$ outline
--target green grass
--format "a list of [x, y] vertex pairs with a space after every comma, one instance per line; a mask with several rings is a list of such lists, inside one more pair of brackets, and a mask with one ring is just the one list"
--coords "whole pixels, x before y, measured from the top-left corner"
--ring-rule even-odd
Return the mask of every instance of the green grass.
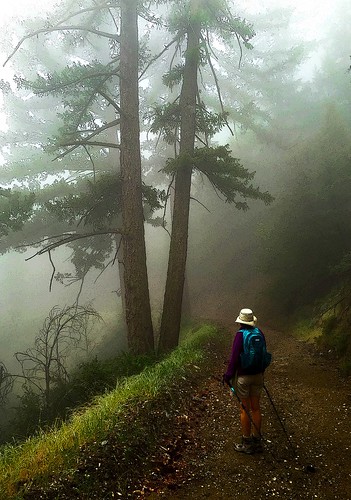
[[134, 432], [138, 434], [136, 419], [134, 431], [127, 416], [139, 406], [141, 402], [150, 401], [177, 388], [177, 383], [196, 371], [206, 359], [206, 343], [218, 334], [218, 330], [210, 325], [204, 325], [195, 332], [191, 332], [177, 349], [162, 361], [146, 369], [140, 374], [129, 377], [118, 383], [116, 389], [102, 396], [97, 397], [90, 406], [75, 412], [69, 421], [46, 432], [40, 433], [17, 446], [7, 445], [1, 449], [0, 462], [0, 496], [1, 500], [22, 498], [22, 493], [33, 479], [45, 483], [45, 479], [63, 474], [71, 467], [81, 447], [108, 438], [109, 434], [117, 430], [120, 441], [128, 441]]

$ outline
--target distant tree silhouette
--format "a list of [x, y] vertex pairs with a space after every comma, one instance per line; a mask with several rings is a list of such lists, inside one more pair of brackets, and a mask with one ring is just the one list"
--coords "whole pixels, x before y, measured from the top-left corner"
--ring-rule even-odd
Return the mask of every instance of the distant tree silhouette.
[[38, 393], [43, 403], [43, 407], [47, 412], [50, 408], [50, 397], [53, 386], [67, 382], [69, 377], [67, 366], [67, 359], [74, 348], [84, 347], [83, 342], [87, 343], [89, 322], [93, 318], [100, 319], [99, 315], [92, 307], [72, 305], [61, 308], [56, 306], [52, 308], [34, 342], [34, 346], [22, 352], [16, 352], [15, 356], [21, 367], [24, 384], [27, 388], [34, 388], [34, 392]]

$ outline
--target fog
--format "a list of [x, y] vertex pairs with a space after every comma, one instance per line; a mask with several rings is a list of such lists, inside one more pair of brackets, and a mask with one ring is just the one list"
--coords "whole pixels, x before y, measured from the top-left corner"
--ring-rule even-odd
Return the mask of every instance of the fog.
[[[209, 104], [214, 108], [216, 83], [221, 89], [224, 108], [229, 110], [230, 127], [224, 127], [211, 139], [214, 145], [228, 145], [233, 154], [247, 170], [254, 173], [253, 187], [273, 195], [274, 202], [266, 206], [261, 200], [247, 199], [249, 210], [237, 210], [234, 203], [225, 203], [224, 198], [201, 173], [195, 172], [192, 178], [191, 204], [184, 308], [184, 318], [231, 321], [241, 307], [252, 307], [262, 323], [274, 325], [328, 293], [339, 282], [335, 270], [342, 264], [348, 273], [346, 257], [349, 253], [349, 186], [351, 75], [349, 71], [351, 50], [350, 19], [350, 1], [312, 0], [308, 1], [270, 0], [237, 3], [232, 11], [253, 24], [256, 34], [250, 41], [253, 49], [237, 48], [234, 53], [223, 52], [219, 42], [213, 46], [221, 56], [215, 61], [220, 75], [215, 84], [211, 70], [201, 72], [202, 91], [209, 90]], [[21, 0], [3, 7], [0, 22], [3, 28], [0, 46], [0, 56], [5, 61], [20, 39], [25, 40], [1, 71], [2, 87], [0, 187], [19, 186], [23, 196], [36, 191], [35, 215], [28, 217], [21, 212], [25, 199], [15, 201], [25, 222], [3, 231], [0, 241], [1, 311], [1, 359], [11, 374], [20, 371], [13, 354], [31, 347], [51, 309], [78, 303], [94, 306], [103, 319], [94, 326], [94, 355], [104, 358], [128, 349], [119, 275], [118, 243], [112, 238], [101, 243], [96, 240], [86, 247], [71, 244], [33, 257], [41, 246], [30, 244], [71, 230], [70, 217], [85, 223], [90, 212], [77, 205], [74, 218], [65, 205], [55, 220], [55, 211], [45, 212], [48, 203], [66, 196], [72, 201], [84, 181], [116, 171], [120, 155], [112, 147], [93, 152], [81, 149], [65, 156], [57, 138], [64, 128], [72, 125], [64, 112], [75, 107], [62, 104], [67, 97], [59, 93], [37, 92], [22, 82], [50, 75], [50, 81], [59, 81], [60, 72], [73, 64], [85, 68], [90, 60], [100, 60], [108, 66], [115, 49], [102, 38], [85, 44], [83, 38], [67, 34], [26, 40], [26, 34], [38, 30], [57, 3], [61, 9], [54, 19], [63, 18], [74, 3]], [[145, 183], [167, 191], [169, 180], [161, 170], [175, 151], [156, 133], [151, 133], [148, 114], [156, 101], [171, 102], [174, 96], [163, 84], [160, 76], [169, 70], [172, 56], [163, 56], [155, 70], [151, 67], [141, 83], [140, 95], [142, 135], [141, 153]], [[152, 215], [158, 222], [145, 223], [145, 232], [152, 318], [157, 337], [161, 317], [170, 239], [171, 213], [170, 201], [166, 208], [156, 210]], [[152, 55], [163, 49], [169, 37], [143, 18], [140, 28]], [[115, 109], [95, 102], [86, 121], [97, 126], [115, 120]], [[56, 273], [84, 276], [84, 283], [79, 281], [68, 286], [53, 277]], [[103, 137], [109, 144], [118, 137], [118, 124]], [[11, 214], [5, 193], [1, 224], [5, 227], [6, 214]], [[102, 24], [102, 32], [114, 25], [110, 19]], [[109, 213], [108, 220], [113, 226], [119, 217]], [[85, 187], [82, 192], [93, 197], [99, 195]], [[165, 215], [165, 229], [158, 223]], [[51, 192], [43, 188], [49, 179]]]
[[[2, 360], [10, 370], [14, 369], [14, 352], [27, 349], [33, 342], [51, 308], [57, 305], [62, 307], [74, 303], [79, 292], [80, 283], [66, 286], [54, 281], [50, 292], [50, 280], [52, 272], [52, 266], [46, 256], [25, 260], [33, 255], [35, 250], [31, 249], [24, 253], [12, 252], [0, 257], [0, 268], [3, 291], [1, 298], [1, 305], [2, 315], [1, 320], [2, 342]], [[97, 274], [92, 273], [87, 278], [80, 297], [80, 303], [91, 303], [102, 315], [104, 323], [97, 325], [96, 338], [98, 342], [105, 341], [108, 333], [113, 331], [113, 337], [117, 337], [118, 328], [121, 328], [120, 317], [121, 299], [116, 293], [119, 287], [118, 271], [114, 268], [109, 268], [101, 278], [96, 281]], [[71, 253], [62, 248], [57, 251], [54, 260], [61, 272], [67, 272], [72, 270], [67, 259]], [[126, 349], [125, 332], [121, 332], [115, 343], [121, 348]]]

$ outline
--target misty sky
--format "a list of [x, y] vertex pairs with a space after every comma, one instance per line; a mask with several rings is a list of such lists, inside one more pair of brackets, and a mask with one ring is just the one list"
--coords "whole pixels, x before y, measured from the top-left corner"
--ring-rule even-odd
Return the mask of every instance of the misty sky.
[[[254, 12], [258, 13], [274, 7], [288, 7], [292, 8], [294, 12], [292, 20], [296, 27], [296, 32], [302, 39], [311, 40], [315, 40], [323, 37], [324, 30], [333, 13], [341, 3], [341, 0], [246, 0], [243, 4], [241, 0], [238, 3], [238, 10], [240, 14], [240, 4], [245, 5], [245, 10], [247, 13]], [[60, 3], [60, 0], [12, 0], [14, 1], [2, 4], [0, 12], [0, 25], [11, 23], [11, 17], [15, 16], [19, 16], [23, 18], [34, 16], [38, 13], [44, 14], [49, 11], [56, 5]], [[0, 63], [0, 78], [10, 79], [12, 75], [9, 67], [3, 68]], [[0, 54], [0, 58], [5, 60], [7, 54]], [[3, 129], [4, 125], [0, 115], [0, 127]], [[318, 54], [315, 52], [314, 57], [318, 59]], [[312, 69], [306, 72], [311, 73]]]
[[254, 12], [260, 12], [266, 8], [277, 7], [289, 7], [294, 9], [294, 18], [301, 28], [301, 31], [306, 39], [313, 39], [320, 36], [323, 30], [324, 24], [338, 3], [338, 0], [248, 0], [247, 5], [247, 10], [252, 10]]
[[2, 3], [1, 7], [0, 16], [0, 22], [5, 23], [13, 16], [17, 16], [26, 17], [41, 11], [46, 11], [50, 9], [50, 7], [58, 3], [57, 0], [13, 0], [10, 2]]
[[[310, 27], [305, 33], [307, 38], [314, 37], [321, 32], [321, 27], [337, 3], [337, 0], [247, 0], [246, 7], [248, 10], [259, 11], [267, 7], [275, 6], [286, 7], [294, 7], [297, 19], [300, 19], [304, 26]], [[19, 15], [22, 17], [30, 16], [36, 12], [48, 11], [53, 6], [58, 3], [58, 0], [15, 0], [2, 4], [0, 15], [0, 23], [7, 23], [10, 17]]]

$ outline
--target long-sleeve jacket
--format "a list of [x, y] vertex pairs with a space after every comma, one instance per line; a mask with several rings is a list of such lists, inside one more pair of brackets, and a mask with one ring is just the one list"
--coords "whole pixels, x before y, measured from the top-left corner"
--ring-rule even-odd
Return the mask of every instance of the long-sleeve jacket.
[[[228, 364], [226, 373], [225, 374], [225, 378], [228, 380], [232, 378], [236, 375], [241, 376], [239, 375], [244, 375], [255, 374], [260, 373], [260, 371], [249, 369], [243, 369], [241, 366], [240, 355], [243, 351], [243, 333], [239, 330], [236, 334], [233, 341], [230, 359]], [[254, 328], [247, 325], [241, 328], [249, 329]], [[264, 333], [260, 330], [263, 336], [264, 338]]]

